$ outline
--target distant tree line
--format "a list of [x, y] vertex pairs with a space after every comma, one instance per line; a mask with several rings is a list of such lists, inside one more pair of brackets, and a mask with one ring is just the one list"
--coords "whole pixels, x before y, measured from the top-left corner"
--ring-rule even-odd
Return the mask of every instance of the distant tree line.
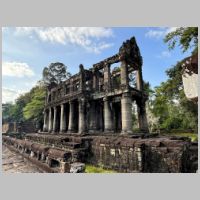
[[10, 122], [17, 122], [34, 121], [38, 129], [42, 129], [43, 119], [43, 112], [45, 104], [45, 99], [47, 88], [50, 87], [57, 85], [71, 76], [69, 72], [67, 72], [67, 68], [64, 64], [60, 63], [56, 62], [58, 63], [52, 63], [47, 67], [44, 68], [43, 73], [43, 79], [39, 81], [38, 82], [30, 91], [26, 93], [21, 95], [16, 99], [14, 103], [8, 103], [2, 104], [3, 111], [2, 113], [3, 117], [2, 121], [3, 123]]

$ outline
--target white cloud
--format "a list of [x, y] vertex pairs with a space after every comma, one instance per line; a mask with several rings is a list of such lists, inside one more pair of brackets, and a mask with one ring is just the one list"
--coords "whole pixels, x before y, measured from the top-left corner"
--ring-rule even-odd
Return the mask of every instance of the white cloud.
[[30, 77], [34, 76], [34, 73], [30, 66], [26, 63], [14, 62], [3, 62], [2, 65], [2, 75], [4, 76], [19, 77], [19, 78], [24, 77]]
[[162, 51], [159, 56], [158, 54], [156, 57], [159, 58], [170, 58], [171, 57], [171, 53], [168, 51]]
[[161, 52], [161, 57], [163, 57], [167, 58], [171, 57], [171, 53], [168, 51], [165, 51]]
[[165, 31], [159, 30], [149, 30], [145, 35], [145, 37], [151, 38], [155, 38], [158, 39], [164, 36], [165, 35]]
[[100, 41], [104, 38], [109, 38], [113, 36], [113, 32], [112, 29], [108, 28], [96, 27], [50, 27], [46, 28], [40, 27], [17, 27], [16, 30], [16, 34], [19, 35], [31, 35], [35, 34], [41, 41], [46, 42], [56, 43], [64, 45], [69, 44], [74, 44], [82, 47], [89, 51], [96, 52], [94, 53], [99, 53], [104, 49], [108, 48], [112, 46], [112, 44]]
[[158, 39], [162, 38], [167, 34], [171, 32], [176, 30], [178, 27], [171, 27], [167, 28], [162, 28], [152, 29], [148, 31], [145, 35], [145, 37], [149, 38], [153, 38]]
[[2, 103], [10, 102], [14, 102], [17, 97], [19, 97], [19, 95], [25, 92], [25, 91], [13, 89], [4, 87], [2, 87]]

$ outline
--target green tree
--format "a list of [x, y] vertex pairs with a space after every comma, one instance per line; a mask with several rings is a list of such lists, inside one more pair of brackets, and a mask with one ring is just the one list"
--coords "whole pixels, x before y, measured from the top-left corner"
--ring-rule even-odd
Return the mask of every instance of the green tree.
[[12, 115], [12, 120], [16, 122], [23, 122], [25, 119], [23, 115], [23, 109], [29, 101], [30, 101], [31, 97], [29, 92], [26, 93], [21, 95], [16, 99], [15, 103], [12, 108], [10, 112], [11, 117]]
[[55, 85], [59, 84], [63, 81], [70, 77], [71, 75], [68, 71], [67, 73], [67, 68], [63, 63], [57, 62], [55, 63], [51, 63], [47, 68], [46, 66], [43, 70], [43, 80], [45, 85], [48, 86], [55, 84]]
[[30, 91], [31, 99], [26, 105], [23, 109], [23, 115], [26, 120], [34, 120], [35, 122], [42, 123], [43, 119], [43, 112], [45, 103], [45, 99], [46, 91], [44, 85], [43, 86], [39, 85], [37, 85]]
[[164, 42], [169, 44], [168, 45], [169, 49], [174, 49], [174, 48], [176, 45], [178, 43], [184, 53], [186, 51], [190, 48], [192, 48], [194, 53], [198, 51], [198, 27], [181, 27], [179, 28], [178, 28], [174, 31], [167, 34], [164, 39]]
[[152, 103], [153, 105], [153, 113], [157, 116], [155, 117], [159, 117], [159, 121], [160, 127], [166, 129], [166, 130], [177, 129], [195, 129], [197, 132], [198, 118], [198, 106], [191, 101], [189, 101], [186, 97], [184, 93], [182, 80], [181, 73], [181, 62], [179, 62], [174, 66], [168, 70], [166, 72], [168, 76], [169, 77], [167, 81], [162, 83], [161, 84], [160, 86], [155, 88], [154, 98]]
[[[166, 71], [168, 77], [167, 81], [163, 82], [159, 87], [155, 88], [155, 92], [153, 100], [153, 112], [159, 119], [160, 127], [167, 130], [180, 128], [183, 129], [193, 129], [197, 130], [198, 121], [197, 117], [197, 113], [198, 107], [192, 102], [187, 99], [184, 93], [183, 87], [182, 76], [182, 60], [176, 64]], [[198, 27], [181, 27], [172, 32], [168, 33], [164, 39], [164, 42], [168, 43], [169, 49], [174, 49], [177, 44], [181, 47], [183, 53], [184, 52], [190, 49], [192, 50], [192, 54], [198, 52]]]
[[4, 103], [6, 104], [2, 104], [2, 121], [3, 123], [8, 122], [12, 122], [13, 120], [12, 115], [11, 117], [11, 112], [13, 109], [14, 105], [11, 103]]

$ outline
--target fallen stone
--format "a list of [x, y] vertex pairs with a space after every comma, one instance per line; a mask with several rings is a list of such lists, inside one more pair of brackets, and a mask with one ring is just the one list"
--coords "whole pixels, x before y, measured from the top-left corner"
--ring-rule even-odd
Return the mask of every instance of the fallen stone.
[[73, 163], [71, 164], [70, 173], [83, 173], [85, 170], [85, 164], [84, 163], [76, 162], [77, 163]]

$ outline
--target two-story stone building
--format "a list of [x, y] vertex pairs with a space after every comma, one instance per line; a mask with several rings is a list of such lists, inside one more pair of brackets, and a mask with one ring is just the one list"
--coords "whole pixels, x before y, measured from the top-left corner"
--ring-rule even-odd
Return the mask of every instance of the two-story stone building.
[[[46, 99], [46, 103], [44, 111], [44, 126], [43, 131], [54, 133], [115, 133], [128, 134], [133, 132], [132, 129], [133, 125], [132, 120], [132, 104], [135, 100], [138, 110], [138, 122], [139, 128], [143, 131], [148, 132], [148, 128], [145, 107], [145, 102], [148, 98], [143, 89], [142, 66], [142, 58], [135, 39], [133, 36], [131, 39], [123, 43], [117, 54], [95, 64], [89, 69], [84, 69], [84, 67], [81, 63], [79, 67], [80, 68], [79, 72], [59, 85], [48, 90]], [[136, 72], [136, 88], [129, 85], [129, 74], [134, 71]], [[115, 63], [120, 63], [120, 67], [111, 71], [111, 65]]]

